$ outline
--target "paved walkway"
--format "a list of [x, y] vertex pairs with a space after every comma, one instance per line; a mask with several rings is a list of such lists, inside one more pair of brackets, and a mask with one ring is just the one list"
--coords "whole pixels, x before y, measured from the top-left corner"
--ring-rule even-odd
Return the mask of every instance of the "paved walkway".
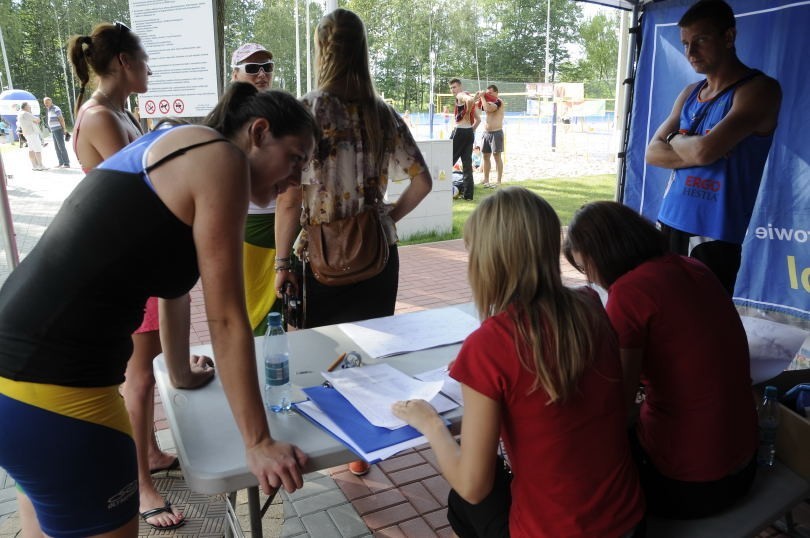
[[[426, 537], [451, 535], [445, 516], [448, 485], [440, 476], [431, 450], [425, 446], [403, 453], [372, 467], [370, 474], [356, 478], [343, 466], [308, 475], [305, 487], [292, 495], [282, 494], [264, 518], [265, 536], [314, 537]], [[397, 309], [398, 313], [471, 301], [471, 295], [466, 276], [466, 253], [461, 240], [404, 247], [400, 248], [401, 272]], [[25, 152], [17, 150], [2, 154], [7, 173], [13, 174], [8, 184], [18, 248], [22, 258], [31, 250], [66, 196], [83, 176], [78, 169], [31, 172]], [[13, 482], [0, 468], [0, 538], [19, 536]], [[206, 343], [210, 340], [200, 288], [196, 287], [192, 293], [192, 344]], [[161, 446], [169, 451], [174, 447], [162, 407], [157, 406], [156, 425]], [[177, 532], [177, 536], [211, 536], [217, 534], [191, 522]], [[582, 277], [562, 260], [564, 278], [568, 284], [582, 283]], [[805, 502], [797, 511], [797, 519], [810, 527], [810, 510]], [[4, 255], [0, 255], [0, 285], [8, 275], [9, 267]], [[785, 536], [773, 528], [761, 534], [760, 538]], [[246, 512], [245, 500], [241, 499], [236, 513], [244, 517]], [[45, 148], [46, 165], [55, 163], [54, 155]], [[212, 505], [222, 500], [214, 497], [207, 502]], [[148, 529], [142, 529], [142, 536], [149, 535]], [[169, 536], [171, 532], [160, 532], [160, 536]]]

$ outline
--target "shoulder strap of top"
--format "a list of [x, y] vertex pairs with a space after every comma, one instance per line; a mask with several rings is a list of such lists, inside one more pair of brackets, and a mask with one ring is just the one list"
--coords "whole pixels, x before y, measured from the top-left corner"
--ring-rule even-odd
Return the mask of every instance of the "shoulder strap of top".
[[[739, 79], [726, 87], [704, 104], [700, 111], [693, 120], [690, 128], [687, 133], [689, 135], [694, 135], [703, 119], [707, 114], [710, 109], [722, 96], [744, 84], [760, 74], [762, 72], [753, 68], [749, 73]], [[702, 83], [697, 86], [696, 91], [698, 92], [706, 85], [706, 79]]]
[[213, 143], [220, 142], [231, 142], [224, 138], [215, 138], [180, 148], [166, 155], [150, 166], [146, 167], [145, 172], [150, 173], [155, 169], [165, 163], [175, 158], [184, 154], [193, 149]]

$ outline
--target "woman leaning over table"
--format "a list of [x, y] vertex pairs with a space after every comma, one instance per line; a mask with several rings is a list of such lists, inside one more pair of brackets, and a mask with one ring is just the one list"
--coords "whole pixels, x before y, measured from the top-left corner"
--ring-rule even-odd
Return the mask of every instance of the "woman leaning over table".
[[607, 312], [619, 338], [627, 408], [634, 411], [639, 384], [643, 384], [645, 397], [630, 437], [650, 513], [681, 519], [704, 517], [724, 510], [744, 496], [751, 487], [756, 470], [757, 424], [751, 385], [748, 341], [735, 306], [716, 276], [700, 262], [667, 252], [665, 240], [655, 226], [631, 208], [615, 202], [596, 202], [583, 206], [571, 220], [565, 246], [567, 260], [608, 291]]
[[[131, 93], [145, 93], [151, 71], [147, 63], [148, 57], [137, 35], [121, 22], [97, 24], [89, 36], [73, 36], [68, 46], [70, 60], [82, 86], [76, 103], [77, 113], [73, 139], [74, 149], [84, 171], [89, 171], [143, 134], [139, 123], [125, 106]], [[183, 514], [163, 498], [154, 485], [151, 474], [158, 470], [178, 468], [177, 457], [160, 450], [154, 431], [154, 376], [151, 362], [162, 350], [159, 329], [158, 298], [150, 297], [146, 304], [143, 321], [132, 335], [133, 351], [128, 364], [122, 391], [132, 425], [139, 463], [140, 512], [152, 514], [145, 518], [148, 525], [160, 530], [180, 527], [185, 522]], [[165, 327], [177, 327], [172, 330], [174, 341], [166, 351], [187, 355], [190, 319], [188, 294], [176, 299], [163, 302]], [[206, 362], [208, 358], [192, 357], [190, 367], [177, 386], [193, 388], [207, 382], [213, 374]], [[82, 100], [92, 72], [98, 79], [97, 88], [86, 102]]]
[[[433, 408], [422, 399], [395, 403], [392, 411], [426, 436], [435, 453], [441, 472], [453, 488], [448, 498], [448, 520], [459, 537], [629, 537], [643, 533], [644, 502], [627, 441], [618, 346], [598, 297], [589, 288], [569, 289], [562, 284], [560, 269], [560, 221], [547, 201], [523, 188], [511, 187], [497, 192], [480, 203], [465, 225], [464, 239], [469, 253], [468, 276], [482, 325], [466, 339], [449, 374], [461, 383], [465, 405], [459, 446]], [[511, 478], [496, 455], [501, 438], [513, 473]]]
[[[312, 327], [393, 315], [398, 287], [399, 263], [395, 223], [413, 210], [430, 191], [432, 182], [423, 158], [408, 128], [393, 108], [384, 103], [376, 93], [370, 76], [366, 33], [362, 20], [353, 12], [337, 8], [321, 20], [316, 31], [316, 55], [318, 74], [318, 89], [302, 97], [304, 104], [311, 109], [324, 134], [310, 167], [304, 173], [301, 189], [292, 189], [279, 199], [276, 211], [276, 243], [279, 272], [276, 279], [277, 296], [285, 282], [296, 279], [289, 270], [291, 247], [300, 226], [327, 223], [357, 215], [370, 205], [380, 213], [386, 239], [390, 245], [388, 262], [380, 274], [355, 284], [340, 286], [327, 286], [318, 282], [307, 268], [305, 279], [306, 327]], [[409, 179], [410, 183], [393, 206], [382, 204], [389, 180]], [[307, 234], [304, 230], [295, 245], [296, 254], [301, 258], [307, 247]]]
[[[67, 199], [41, 240], [0, 289], [0, 456], [0, 464], [22, 488], [21, 503], [32, 503], [37, 517], [23, 519], [24, 532], [36, 532], [38, 523], [45, 534], [54, 538], [84, 536], [135, 537], [138, 529], [137, 460], [127, 414], [118, 392], [131, 351], [131, 334], [140, 322], [148, 296], [177, 297], [187, 293], [201, 275], [217, 369], [246, 448], [246, 462], [265, 492], [282, 485], [291, 492], [302, 486], [301, 469], [307, 458], [298, 448], [271, 438], [259, 388], [253, 337], [246, 313], [241, 263], [242, 239], [248, 200], [264, 206], [289, 186], [297, 185], [320, 132], [310, 113], [288, 93], [260, 92], [250, 85], [236, 82], [225, 94], [205, 123], [162, 128], [145, 135], [92, 170]], [[185, 355], [167, 355], [170, 371], [186, 367]]]

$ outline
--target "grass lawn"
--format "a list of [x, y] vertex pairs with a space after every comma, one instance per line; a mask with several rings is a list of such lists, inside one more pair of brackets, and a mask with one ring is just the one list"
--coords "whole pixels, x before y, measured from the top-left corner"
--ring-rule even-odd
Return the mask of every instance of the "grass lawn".
[[[586, 176], [523, 181], [503, 184], [501, 188], [512, 185], [526, 188], [545, 198], [557, 212], [563, 225], [567, 225], [574, 212], [585, 203], [598, 200], [614, 200], [616, 185], [616, 174]], [[464, 224], [473, 210], [481, 200], [494, 193], [497, 189], [486, 189], [476, 184], [473, 202], [459, 199], [453, 201], [453, 228], [451, 233], [441, 234], [435, 233], [415, 235], [399, 244], [406, 245], [462, 238]]]

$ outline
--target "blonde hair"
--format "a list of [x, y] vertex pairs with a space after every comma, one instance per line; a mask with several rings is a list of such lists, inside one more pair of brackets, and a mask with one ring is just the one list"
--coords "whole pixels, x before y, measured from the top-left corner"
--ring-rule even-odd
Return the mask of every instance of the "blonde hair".
[[481, 202], [466, 222], [464, 240], [469, 252], [468, 275], [474, 300], [481, 320], [505, 311], [509, 312], [515, 327], [514, 341], [521, 365], [536, 376], [531, 391], [542, 387], [549, 395], [549, 403], [567, 400], [576, 389], [579, 380], [594, 357], [594, 329], [606, 325], [606, 316], [600, 316], [596, 300], [591, 301], [582, 293], [563, 286], [560, 269], [561, 229], [559, 219], [552, 207], [541, 197], [523, 188], [509, 187], [498, 191]]
[[354, 12], [339, 7], [323, 17], [318, 26], [315, 40], [316, 48], [318, 87], [325, 91], [331, 91], [358, 103], [364, 124], [363, 141], [366, 152], [373, 160], [373, 170], [380, 170], [386, 146], [392, 138], [395, 130], [395, 124], [390, 109], [377, 94], [370, 74], [367, 35], [363, 22]]

